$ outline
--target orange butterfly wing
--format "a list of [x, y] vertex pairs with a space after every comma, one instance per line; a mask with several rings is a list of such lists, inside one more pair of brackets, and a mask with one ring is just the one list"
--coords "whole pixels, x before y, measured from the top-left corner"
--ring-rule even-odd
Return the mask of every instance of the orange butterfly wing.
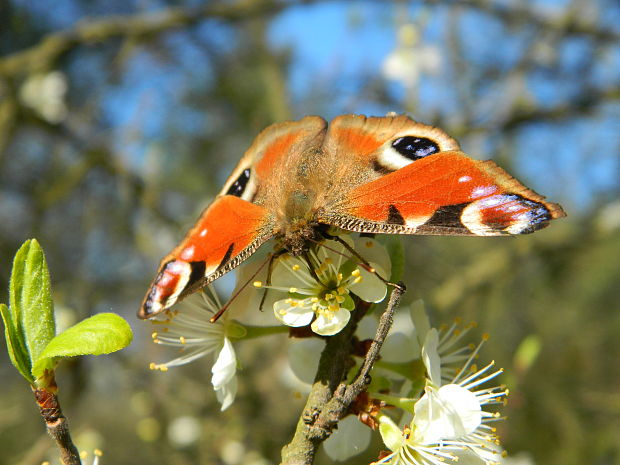
[[260, 133], [231, 174], [215, 201], [204, 211], [194, 226], [179, 245], [161, 261], [158, 272], [145, 297], [138, 313], [139, 318], [149, 318], [169, 308], [179, 299], [195, 291], [233, 269], [246, 259], [261, 245], [275, 235], [275, 215], [259, 203], [254, 203], [261, 190], [277, 189], [272, 179], [280, 177], [281, 167], [303, 148], [313, 144], [315, 140], [321, 140], [327, 123], [319, 117], [307, 117], [299, 121], [272, 125]]
[[[342, 152], [340, 156], [347, 156], [368, 167], [367, 182], [359, 184], [340, 198], [333, 200], [319, 215], [320, 221], [351, 231], [381, 233], [458, 235], [496, 235], [529, 233], [546, 226], [551, 219], [566, 216], [560, 206], [549, 202], [523, 185], [491, 161], [475, 161], [459, 151], [458, 144], [439, 129], [416, 123], [404, 116], [388, 118], [367, 118], [355, 116], [342, 116], [332, 122], [326, 143], [328, 149]], [[429, 140], [432, 153], [410, 160], [392, 148], [407, 137], [412, 141]]]

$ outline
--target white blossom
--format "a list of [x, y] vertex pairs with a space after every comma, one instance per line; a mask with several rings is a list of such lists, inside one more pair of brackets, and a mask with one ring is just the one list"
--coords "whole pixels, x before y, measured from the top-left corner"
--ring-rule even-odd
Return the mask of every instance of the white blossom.
[[151, 363], [150, 368], [166, 372], [170, 367], [183, 365], [210, 354], [214, 356], [211, 381], [222, 410], [228, 408], [234, 400], [237, 390], [237, 383], [236, 374], [237, 362], [235, 352], [230, 337], [236, 338], [243, 337], [245, 331], [243, 327], [229, 320], [226, 314], [214, 323], [208, 321], [221, 307], [220, 301], [212, 290], [210, 296], [203, 290], [190, 296], [178, 304], [161, 319], [152, 320], [153, 324], [158, 326], [158, 330], [153, 333], [153, 341], [158, 344], [179, 348], [181, 352], [179, 356], [165, 363]]
[[350, 258], [351, 254], [343, 244], [333, 240], [328, 240], [308, 251], [307, 260], [286, 254], [278, 258], [273, 270], [271, 285], [265, 285], [261, 280], [254, 283], [257, 288], [266, 288], [272, 292], [287, 293], [286, 297], [276, 301], [273, 305], [274, 313], [277, 319], [287, 326], [298, 327], [310, 325], [314, 333], [324, 336], [334, 335], [344, 328], [350, 319], [350, 313], [355, 306], [351, 293], [367, 302], [381, 302], [387, 294], [386, 284], [377, 276], [386, 277], [391, 265], [386, 251], [376, 240], [368, 238], [360, 238], [354, 241], [346, 235], [341, 239], [369, 261], [372, 271], [356, 264], [357, 258]]

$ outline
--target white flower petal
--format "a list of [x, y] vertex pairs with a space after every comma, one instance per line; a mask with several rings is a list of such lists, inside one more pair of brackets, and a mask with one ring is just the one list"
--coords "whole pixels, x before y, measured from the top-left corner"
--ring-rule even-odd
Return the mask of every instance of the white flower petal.
[[311, 288], [317, 286], [310, 274], [306, 262], [300, 258], [284, 254], [275, 261], [272, 272], [271, 280], [272, 286], [288, 288], [292, 287], [301, 288]]
[[435, 386], [441, 386], [441, 362], [438, 350], [438, 334], [437, 329], [433, 328], [428, 331], [422, 349], [422, 359], [431, 382]]
[[233, 402], [236, 396], [238, 385], [236, 377], [233, 377], [229, 382], [223, 385], [219, 388], [215, 389], [216, 397], [218, 401], [221, 405], [221, 411], [226, 410]]
[[212, 372], [212, 383], [215, 389], [227, 383], [235, 376], [237, 363], [236, 360], [236, 355], [232, 344], [229, 339], [225, 338], [224, 340], [224, 344], [211, 370]]
[[312, 304], [309, 299], [300, 300], [296, 299], [294, 300], [299, 304], [293, 307], [287, 298], [276, 302], [273, 307], [276, 318], [286, 325], [293, 327], [302, 327], [310, 324], [314, 316], [314, 312], [312, 309]]
[[221, 410], [223, 411], [231, 405], [236, 395], [237, 389], [236, 368], [237, 364], [234, 349], [230, 341], [225, 337], [223, 346], [212, 368], [212, 383], [218, 400], [222, 405]]
[[421, 443], [428, 444], [436, 443], [447, 439], [458, 439], [476, 430], [482, 421], [481, 407], [475, 395], [467, 389], [454, 384], [443, 386], [438, 390], [428, 387], [425, 394], [415, 405], [414, 409], [415, 413], [414, 420], [416, 440]]
[[380, 418], [379, 430], [384, 443], [391, 451], [395, 451], [403, 447], [405, 440], [401, 430], [390, 418], [383, 414]]
[[418, 341], [419, 345], [423, 346], [426, 336], [431, 327], [425, 308], [424, 302], [422, 299], [418, 299], [418, 300], [412, 303], [410, 307], [410, 317], [414, 327]]
[[350, 318], [350, 311], [349, 311], [341, 307], [338, 311], [331, 313], [327, 316], [323, 313], [319, 314], [311, 326], [312, 330], [317, 334], [324, 336], [330, 336], [338, 333], [346, 326]]
[[[379, 279], [375, 273], [372, 273], [360, 267], [360, 282], [349, 285], [349, 290], [366, 302], [380, 302], [387, 296], [387, 287], [385, 283]], [[372, 263], [371, 264], [379, 275], [385, 276], [386, 272], [380, 267]]]
[[333, 460], [340, 461], [344, 461], [365, 451], [369, 447], [371, 436], [371, 431], [369, 427], [363, 424], [354, 416], [350, 415], [338, 423], [338, 427], [327, 440], [323, 443], [326, 454]]
[[310, 385], [314, 382], [314, 377], [316, 373], [321, 353], [325, 345], [323, 341], [316, 338], [310, 338], [306, 339], [293, 339], [288, 351], [288, 360], [292, 371], [299, 380]]
[[367, 262], [373, 264], [373, 266], [382, 270], [381, 276], [387, 280], [389, 280], [391, 275], [390, 270], [392, 269], [390, 256], [385, 246], [375, 239], [367, 237], [359, 237], [354, 239], [355, 249]]

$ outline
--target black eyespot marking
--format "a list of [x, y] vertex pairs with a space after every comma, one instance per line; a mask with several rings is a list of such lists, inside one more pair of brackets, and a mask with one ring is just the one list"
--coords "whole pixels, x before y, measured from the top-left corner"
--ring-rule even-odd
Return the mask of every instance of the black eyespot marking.
[[226, 193], [226, 195], [231, 195], [241, 197], [243, 193], [250, 178], [250, 173], [251, 173], [250, 169], [245, 169], [237, 179], [230, 187]]
[[392, 143], [392, 147], [398, 152], [405, 157], [415, 161], [416, 160], [433, 154], [440, 151], [439, 146], [433, 141], [427, 138], [410, 136], [406, 136], [397, 139]]

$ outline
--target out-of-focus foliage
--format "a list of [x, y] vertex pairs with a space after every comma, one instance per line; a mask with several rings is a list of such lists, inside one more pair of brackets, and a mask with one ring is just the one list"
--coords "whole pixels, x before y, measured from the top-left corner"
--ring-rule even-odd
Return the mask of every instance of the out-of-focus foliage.
[[[210, 388], [210, 366], [207, 361], [161, 373], [148, 371], [148, 362], [165, 358], [150, 342], [150, 327], [132, 319], [159, 260], [174, 245], [222, 183], [255, 134], [271, 122], [312, 114], [409, 112], [414, 118], [444, 127], [472, 156], [494, 159], [533, 188], [565, 206], [569, 217], [534, 235], [516, 238], [406, 238], [408, 299], [424, 298], [439, 323], [458, 317], [475, 320], [491, 337], [485, 353], [507, 369], [506, 381], [512, 393], [500, 434], [509, 453], [527, 453], [535, 464], [612, 464], [620, 461], [620, 304], [620, 131], [620, 7], [615, 0], [428, 0], [424, 2], [277, 1], [273, 0], [219, 1], [64, 0], [55, 2], [3, 2], [0, 11], [0, 288], [7, 289], [12, 256], [25, 238], [36, 236], [44, 246], [52, 276], [59, 330], [90, 314], [112, 310], [134, 321], [136, 340], [129, 350], [103, 360], [78, 361], [66, 366], [60, 396], [80, 449], [103, 448], [103, 464], [277, 464], [281, 446], [289, 440], [303, 402], [288, 374], [282, 336], [240, 344], [239, 393], [234, 405], [222, 414]], [[3, 351], [0, 355], [0, 464], [37, 464], [54, 455], [26, 388]]]

